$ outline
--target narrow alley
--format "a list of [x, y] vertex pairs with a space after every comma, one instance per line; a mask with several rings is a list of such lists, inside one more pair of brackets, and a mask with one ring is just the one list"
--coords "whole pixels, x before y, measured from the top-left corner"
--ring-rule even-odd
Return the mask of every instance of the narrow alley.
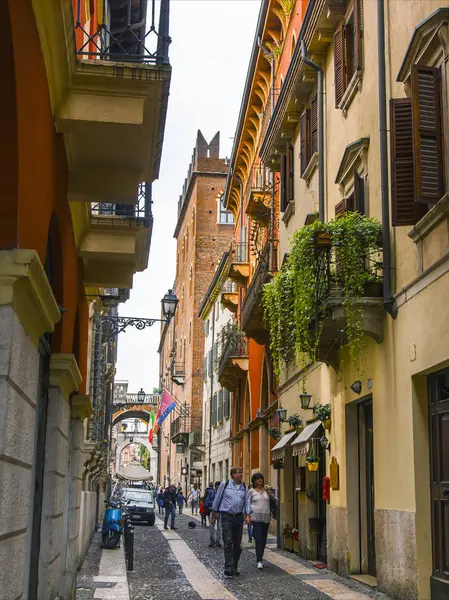
[[[266, 598], [300, 600], [390, 600], [388, 596], [370, 589], [351, 579], [341, 578], [327, 570], [315, 568], [313, 564], [287, 552], [277, 551], [275, 537], [269, 537], [265, 557], [265, 568], [261, 571], [256, 570], [254, 544], [250, 544], [245, 530], [243, 537], [243, 551], [240, 563], [240, 576], [225, 580], [223, 573], [223, 550], [219, 548], [208, 548], [209, 530], [187, 512], [185, 516], [177, 517], [176, 530], [163, 531], [163, 520], [157, 518], [155, 527], [137, 526], [135, 532], [134, 571], [127, 574], [123, 548], [112, 550], [101, 550], [99, 534], [94, 537], [85, 560], [78, 576], [76, 600], [100, 599], [99, 600], [166, 600], [168, 595], [187, 600], [261, 600]], [[187, 524], [194, 519], [198, 526], [191, 530]]]

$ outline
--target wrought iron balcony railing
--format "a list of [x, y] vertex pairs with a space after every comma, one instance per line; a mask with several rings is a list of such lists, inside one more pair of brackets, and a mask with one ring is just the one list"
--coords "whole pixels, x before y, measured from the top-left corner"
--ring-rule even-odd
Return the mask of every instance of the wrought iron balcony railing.
[[91, 205], [91, 212], [92, 216], [111, 217], [110, 224], [118, 225], [123, 223], [125, 219], [132, 219], [134, 224], [149, 228], [153, 220], [152, 209], [152, 187], [151, 183], [145, 182], [138, 185], [137, 200], [137, 205], [103, 202]]
[[221, 355], [220, 355], [218, 371], [218, 378], [220, 379], [228, 365], [231, 358], [243, 358], [248, 357], [248, 340], [246, 336], [243, 332], [237, 331], [234, 328], [230, 327], [223, 329], [222, 334]]
[[196, 417], [189, 415], [185, 416], [179, 416], [175, 419], [173, 421], [170, 426], [170, 435], [172, 442], [176, 443], [176, 440], [187, 434], [194, 432], [201, 432], [202, 424], [201, 417]]
[[169, 36], [169, 0], [106, 0], [76, 0], [75, 7], [75, 32], [77, 56], [82, 59], [95, 59], [132, 62], [152, 63], [158, 65], [169, 64], [168, 49], [171, 40]]
[[232, 256], [231, 261], [237, 263], [248, 263], [248, 242], [239, 242], [232, 245]]

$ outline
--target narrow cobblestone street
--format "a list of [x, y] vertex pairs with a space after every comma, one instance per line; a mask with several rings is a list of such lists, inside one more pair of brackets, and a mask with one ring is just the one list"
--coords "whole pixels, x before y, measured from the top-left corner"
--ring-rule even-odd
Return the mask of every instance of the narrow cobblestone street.
[[232, 579], [225, 579], [223, 573], [223, 549], [208, 547], [209, 536], [208, 529], [199, 523], [195, 529], [189, 529], [187, 523], [193, 519], [190, 513], [176, 519], [177, 530], [164, 531], [162, 521], [157, 519], [155, 527], [135, 526], [134, 572], [128, 572], [128, 581], [125, 587], [123, 549], [101, 551], [99, 536], [95, 536], [79, 574], [76, 600], [98, 599], [105, 600], [166, 600], [167, 594], [189, 600], [261, 600], [269, 597], [278, 600], [370, 600], [391, 600], [386, 596], [351, 580], [341, 578], [326, 570], [317, 570], [312, 564], [289, 553], [276, 550], [275, 538], [270, 538], [265, 554], [265, 567], [263, 571], [256, 571], [253, 543], [249, 545], [245, 531], [240, 567], [241, 575]]

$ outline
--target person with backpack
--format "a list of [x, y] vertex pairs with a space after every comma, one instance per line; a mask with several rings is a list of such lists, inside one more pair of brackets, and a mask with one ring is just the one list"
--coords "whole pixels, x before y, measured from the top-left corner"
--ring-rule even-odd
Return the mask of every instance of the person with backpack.
[[213, 503], [215, 499], [216, 495], [221, 483], [220, 481], [216, 481], [214, 486], [211, 482], [206, 489], [205, 496], [205, 505], [206, 513], [209, 517], [209, 522], [210, 540], [209, 547], [222, 547], [220, 540], [222, 536], [222, 531], [220, 515], [217, 515], [215, 524], [213, 525], [210, 518], [212, 509]]
[[224, 550], [225, 565], [224, 574], [227, 578], [240, 574], [238, 570], [238, 564], [242, 550], [241, 545], [244, 519], [250, 523], [251, 507], [250, 499], [247, 487], [243, 481], [243, 469], [239, 467], [232, 467], [230, 471], [231, 479], [221, 484], [220, 485], [213, 503], [212, 512], [210, 521], [213, 526], [217, 520], [217, 513], [220, 513]]

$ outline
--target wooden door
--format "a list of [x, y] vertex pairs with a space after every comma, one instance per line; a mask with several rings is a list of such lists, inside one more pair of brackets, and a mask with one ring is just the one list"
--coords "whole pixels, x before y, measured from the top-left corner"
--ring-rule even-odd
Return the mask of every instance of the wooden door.
[[429, 376], [429, 408], [430, 454], [432, 529], [433, 572], [431, 580], [431, 600], [441, 600], [449, 598], [449, 369]]
[[366, 496], [367, 504], [366, 508], [367, 528], [367, 540], [368, 574], [376, 577], [376, 555], [375, 532], [375, 513], [374, 490], [374, 455], [373, 432], [373, 406], [372, 401], [365, 404], [365, 454], [366, 476]]

